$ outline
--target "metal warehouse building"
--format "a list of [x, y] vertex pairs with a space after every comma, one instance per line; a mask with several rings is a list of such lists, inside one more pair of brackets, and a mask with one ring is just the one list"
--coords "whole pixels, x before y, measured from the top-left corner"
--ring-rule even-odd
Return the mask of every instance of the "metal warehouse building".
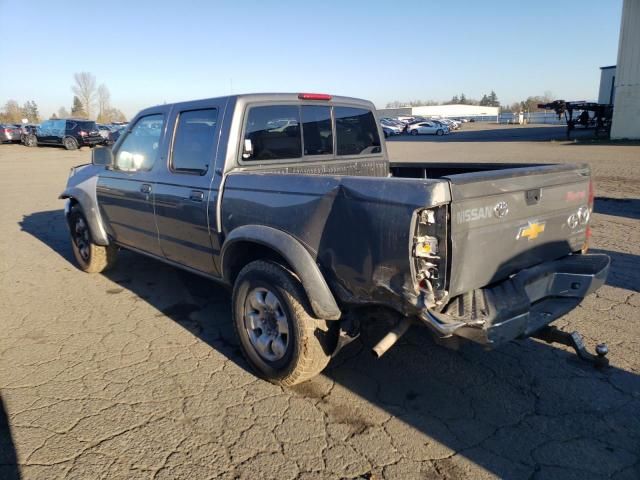
[[378, 109], [378, 117], [418, 116], [427, 117], [433, 117], [456, 118], [462, 117], [469, 118], [481, 118], [486, 120], [491, 119], [497, 121], [499, 113], [499, 107], [494, 107], [460, 104], [454, 104], [450, 105], [442, 105], [428, 106], [408, 107], [384, 109]]
[[624, 0], [618, 52], [617, 65], [615, 71], [613, 99], [614, 105], [611, 138], [618, 139], [626, 138], [633, 139], [640, 139], [640, 0]]

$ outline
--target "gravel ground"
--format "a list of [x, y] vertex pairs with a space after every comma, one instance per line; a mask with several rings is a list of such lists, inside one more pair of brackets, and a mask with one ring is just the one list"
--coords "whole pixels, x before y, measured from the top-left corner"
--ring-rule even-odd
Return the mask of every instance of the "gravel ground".
[[614, 258], [608, 284], [556, 324], [582, 332], [588, 345], [604, 340], [610, 347], [611, 368], [601, 372], [579, 362], [567, 349], [530, 340], [516, 342], [488, 353], [470, 344], [455, 352], [434, 345], [426, 331], [414, 328], [383, 359], [375, 361], [360, 341], [348, 346], [319, 378], [292, 389], [283, 389], [255, 379], [239, 355], [231, 332], [229, 293], [216, 285], [138, 255], [122, 251], [117, 268], [105, 275], [87, 275], [74, 268], [59, 199], [70, 166], [89, 161], [89, 150], [70, 152], [59, 149], [0, 145], [0, 423], [0, 478], [52, 479], [135, 478], [370, 478], [481, 478], [636, 479], [640, 477], [640, 233], [640, 146], [597, 145], [547, 141], [564, 135], [555, 127], [474, 127], [443, 139], [400, 137], [388, 143], [394, 160], [590, 162], [598, 183], [593, 248]]

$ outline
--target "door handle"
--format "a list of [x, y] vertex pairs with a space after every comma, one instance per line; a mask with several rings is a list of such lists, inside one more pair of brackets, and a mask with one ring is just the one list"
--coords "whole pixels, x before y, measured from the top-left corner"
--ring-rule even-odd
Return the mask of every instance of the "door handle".
[[204, 197], [204, 195], [202, 191], [194, 191], [196, 190], [190, 192], [190, 194], [189, 199], [193, 201], [200, 202], [202, 202]]
[[149, 184], [142, 184], [140, 188], [140, 192], [147, 194], [151, 193], [152, 189], [151, 185]]

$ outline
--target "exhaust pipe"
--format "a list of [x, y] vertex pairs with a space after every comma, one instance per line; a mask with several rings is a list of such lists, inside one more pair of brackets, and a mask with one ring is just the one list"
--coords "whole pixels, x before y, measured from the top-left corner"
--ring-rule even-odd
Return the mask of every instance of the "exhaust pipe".
[[405, 317], [380, 340], [374, 347], [372, 352], [376, 358], [379, 358], [385, 354], [408, 330], [412, 323], [412, 319]]

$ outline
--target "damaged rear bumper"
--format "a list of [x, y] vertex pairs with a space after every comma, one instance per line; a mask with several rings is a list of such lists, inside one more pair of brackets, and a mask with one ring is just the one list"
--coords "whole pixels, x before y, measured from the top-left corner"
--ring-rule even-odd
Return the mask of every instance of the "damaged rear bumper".
[[610, 260], [607, 255], [594, 254], [590, 255], [571, 255], [558, 260], [541, 264], [521, 271], [510, 278], [498, 284], [461, 295], [452, 300], [442, 314], [424, 310], [419, 319], [443, 338], [454, 335], [465, 338], [488, 347], [494, 347], [514, 339], [528, 337], [573, 309], [588, 295], [604, 284], [608, 273]]

